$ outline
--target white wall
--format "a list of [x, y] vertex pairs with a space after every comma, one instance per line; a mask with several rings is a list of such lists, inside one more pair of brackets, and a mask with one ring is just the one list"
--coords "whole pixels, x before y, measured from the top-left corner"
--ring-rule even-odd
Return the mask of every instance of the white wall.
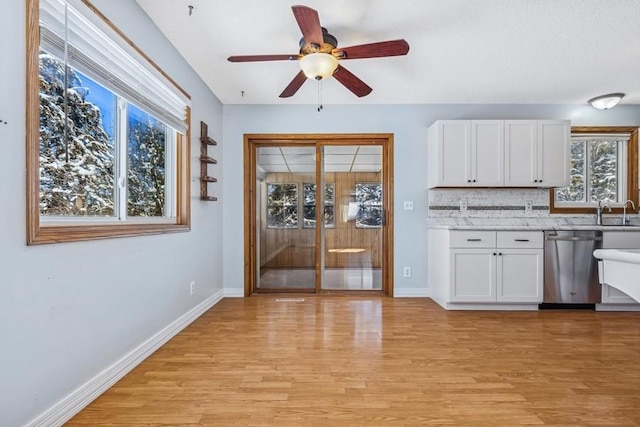
[[[327, 106], [319, 116], [313, 106], [254, 106], [230, 105], [223, 107], [133, 1], [94, 0], [95, 5], [193, 96], [192, 174], [192, 232], [186, 233], [29, 247], [25, 246], [25, 14], [23, 1], [4, 2], [0, 20], [0, 45], [3, 57], [0, 73], [0, 153], [0, 356], [0, 426], [19, 426], [38, 416], [170, 323], [214, 294], [243, 294], [243, 174], [242, 151], [243, 133], [395, 133], [395, 295], [426, 295], [426, 129], [436, 119], [489, 118], [546, 118], [569, 119], [580, 125], [640, 125], [640, 107], [621, 106], [603, 113], [586, 106], [432, 105], [362, 106]], [[221, 143], [211, 153], [220, 160], [212, 175], [222, 179], [211, 187], [219, 202], [199, 202], [197, 129], [201, 120], [208, 122], [211, 135]], [[403, 265], [413, 266], [413, 278], [405, 279], [399, 276]], [[198, 291], [195, 297], [188, 296], [188, 282], [197, 280]], [[402, 200], [414, 200], [415, 211], [402, 211]]]
[[[93, 0], [95, 4], [121, 29], [192, 96], [192, 231], [187, 233], [26, 247], [25, 207], [25, 1], [4, 1], [0, 18], [0, 40], [3, 59], [0, 68], [0, 120], [9, 122], [0, 124], [0, 203], [2, 207], [0, 217], [0, 426], [23, 426], [156, 333], [214, 294], [222, 295], [222, 206], [220, 202], [203, 202], [199, 200], [199, 162], [199, 124], [202, 119], [209, 124], [210, 134], [222, 143], [222, 105], [195, 74], [134, 1]], [[197, 294], [189, 297], [189, 283], [192, 279], [197, 281]], [[221, 147], [214, 147], [211, 153], [223, 163]], [[222, 185], [214, 184], [210, 187], [216, 195], [222, 196]], [[213, 167], [213, 175], [221, 178], [221, 171]]]
[[[426, 265], [427, 253], [427, 241], [426, 220], [428, 216], [427, 169], [427, 128], [437, 119], [560, 119], [571, 120], [573, 125], [631, 125], [640, 126], [640, 106], [620, 106], [608, 111], [598, 111], [586, 105], [434, 105], [340, 106], [326, 105], [319, 115], [313, 105], [296, 106], [250, 105], [224, 105], [224, 152], [225, 160], [223, 181], [224, 201], [224, 282], [226, 291], [242, 295], [243, 283], [243, 227], [243, 166], [242, 161], [244, 133], [394, 133], [394, 233], [394, 287], [396, 296], [424, 296], [428, 294]], [[412, 266], [412, 278], [402, 278], [402, 266]], [[404, 211], [402, 207], [405, 200], [414, 200], [414, 211]]]

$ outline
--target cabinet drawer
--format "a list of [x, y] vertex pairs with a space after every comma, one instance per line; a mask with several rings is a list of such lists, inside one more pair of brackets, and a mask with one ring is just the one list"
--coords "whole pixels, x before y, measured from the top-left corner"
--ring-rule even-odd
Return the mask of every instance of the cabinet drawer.
[[450, 236], [450, 247], [455, 248], [495, 248], [496, 244], [496, 231], [454, 230], [452, 229]]
[[501, 231], [497, 233], [497, 246], [500, 248], [544, 248], [544, 236], [542, 231]]

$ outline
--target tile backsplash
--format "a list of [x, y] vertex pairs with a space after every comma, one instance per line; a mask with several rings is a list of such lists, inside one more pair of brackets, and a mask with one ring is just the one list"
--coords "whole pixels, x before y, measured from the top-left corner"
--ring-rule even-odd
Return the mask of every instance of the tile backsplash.
[[513, 217], [534, 218], [549, 217], [549, 189], [528, 189], [500, 188], [491, 189], [483, 188], [472, 188], [470, 189], [429, 189], [429, 217], [434, 218], [466, 217], [473, 218], [498, 218], [502, 217], [515, 218]]

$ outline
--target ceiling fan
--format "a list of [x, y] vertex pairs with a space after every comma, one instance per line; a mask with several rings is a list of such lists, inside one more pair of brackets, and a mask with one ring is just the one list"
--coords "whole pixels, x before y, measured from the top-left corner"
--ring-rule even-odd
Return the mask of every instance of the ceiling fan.
[[367, 96], [373, 89], [337, 62], [341, 60], [371, 58], [406, 55], [409, 50], [409, 44], [403, 39], [393, 40], [360, 45], [342, 48], [338, 48], [338, 43], [336, 38], [320, 25], [318, 12], [310, 7], [295, 4], [292, 9], [303, 36], [299, 42], [299, 54], [283, 54], [230, 56], [227, 61], [234, 62], [252, 62], [261, 61], [294, 60], [299, 61], [301, 70], [288, 85], [279, 96], [284, 98], [293, 96], [308, 78], [318, 80], [332, 76], [358, 97]]

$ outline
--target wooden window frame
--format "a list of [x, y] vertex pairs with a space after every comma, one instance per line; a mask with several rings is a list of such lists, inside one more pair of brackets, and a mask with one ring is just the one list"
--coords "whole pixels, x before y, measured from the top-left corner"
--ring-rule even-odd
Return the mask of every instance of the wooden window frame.
[[[627, 149], [627, 165], [626, 200], [631, 200], [636, 205], [636, 214], [639, 208], [638, 203], [640, 197], [638, 183], [638, 154], [639, 150], [638, 143], [638, 137], [639, 127], [611, 127], [589, 126], [573, 126], [571, 129], [571, 135], [580, 134], [605, 134], [609, 133], [614, 134], [629, 133], [629, 139]], [[595, 209], [591, 207], [555, 207], [555, 188], [549, 189], [550, 203], [550, 214], [591, 214], [595, 213]], [[623, 214], [623, 207], [613, 207], [611, 213]], [[626, 212], [634, 212], [630, 208]]]
[[[32, 245], [148, 235], [190, 231], [190, 143], [191, 139], [190, 108], [186, 110], [186, 120], [188, 127], [185, 135], [177, 134], [176, 173], [175, 193], [176, 201], [175, 220], [170, 223], [127, 221], [105, 224], [94, 224], [83, 221], [67, 224], [48, 224], [40, 219], [39, 142], [39, 61], [38, 56], [40, 44], [39, 17], [39, 0], [26, 0], [27, 30], [26, 59], [26, 216], [27, 245]], [[190, 99], [189, 95], [139, 48], [127, 37], [92, 4], [87, 0], [81, 0], [84, 4], [103, 20], [111, 29], [164, 76], [176, 89]]]

